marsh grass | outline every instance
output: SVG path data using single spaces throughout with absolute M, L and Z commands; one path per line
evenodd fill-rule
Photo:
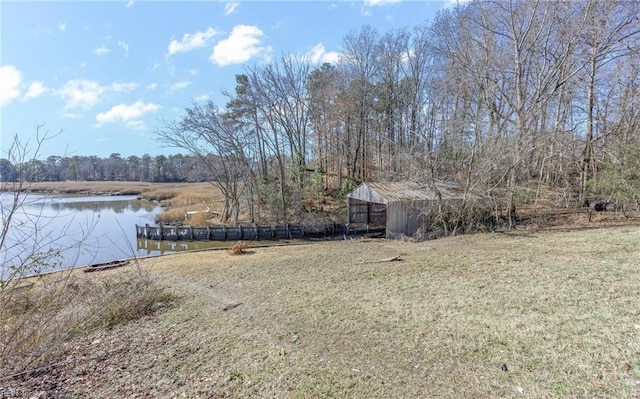
M 33 192 L 51 192 L 67 194 L 109 194 L 132 195 L 140 195 L 153 187 L 153 183 L 133 182 L 122 182 L 100 181 L 93 182 L 79 181 L 66 181 L 64 182 L 35 182 L 29 184 L 29 190 Z
M 187 219 L 185 216 L 186 212 L 193 211 L 197 211 L 201 212 L 207 209 L 214 211 L 218 211 L 221 209 L 222 197 L 218 190 L 213 186 L 209 184 L 191 184 L 193 185 L 181 186 L 170 188 L 157 189 L 144 194 L 145 198 L 161 201 L 166 208 L 157 217 L 157 222 L 165 224 L 186 224 L 194 226 L 200 226 L 210 224 L 209 220 L 214 214 L 203 213 L 194 215 Z

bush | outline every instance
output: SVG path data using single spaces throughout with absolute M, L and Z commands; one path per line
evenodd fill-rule
M 250 246 L 249 242 L 245 241 L 237 241 L 233 246 L 228 249 L 228 253 L 232 254 L 233 255 L 238 255 L 247 253 Z
M 175 297 L 139 269 L 132 273 L 130 269 L 125 273 L 108 277 L 95 274 L 81 275 L 76 271 L 66 271 L 23 280 L 20 285 L 0 292 L 0 358 L 4 359 L 2 363 L 3 369 L 17 372 L 34 367 L 53 352 L 64 341 L 98 327 L 110 327 L 149 315 L 173 301 Z
M 496 228 L 496 223 L 493 211 L 488 201 L 478 200 L 472 200 L 464 203 L 460 201 L 443 201 L 443 204 L 439 207 L 434 203 L 429 209 L 426 216 L 426 223 L 414 234 L 414 239 L 418 241 L 430 240 L 444 236 L 467 233 L 491 231 Z
M 611 201 L 616 203 L 626 212 L 631 209 L 636 209 L 640 208 L 640 147 L 632 145 L 614 145 L 607 153 L 604 159 L 602 167 L 598 172 L 594 178 L 589 181 L 587 187 L 589 195 L 593 198 L 598 198 L 607 202 Z

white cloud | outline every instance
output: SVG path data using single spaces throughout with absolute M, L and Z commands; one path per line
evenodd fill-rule
M 377 7 L 384 6 L 394 4 L 399 4 L 402 0 L 364 0 L 363 5 L 361 11 L 364 16 L 372 16 L 372 8 Z M 390 16 L 387 16 L 388 21 L 389 20 Z
M 191 68 L 193 69 L 189 69 L 189 71 L 190 75 L 195 76 L 199 74 L 199 70 L 195 68 Z
M 70 112 L 63 112 L 59 114 L 62 118 L 66 118 L 75 119 L 81 118 L 81 115 L 79 114 L 74 113 Z
M 190 81 L 180 81 L 182 82 L 177 82 L 171 85 L 168 90 L 170 92 L 175 92 L 175 91 L 183 89 L 191 85 L 193 83 Z
M 316 45 L 303 56 L 306 59 L 315 64 L 327 63 L 336 64 L 338 63 L 341 56 L 341 54 L 337 52 L 326 52 L 324 45 L 321 43 L 319 43 Z
M 226 0 L 228 1 L 224 1 L 225 5 L 224 7 L 225 9 L 225 15 L 229 15 L 233 14 L 239 5 L 239 2 L 231 0 Z
M 271 47 L 261 47 L 261 38 L 264 34 L 257 26 L 239 25 L 234 27 L 228 38 L 222 40 L 214 47 L 212 55 L 209 58 L 210 61 L 220 66 L 243 63 L 258 55 L 263 53 L 267 54 L 271 52 Z
M 88 64 L 85 60 L 84 62 L 82 62 L 80 66 L 81 68 L 85 68 Z
M 201 94 L 203 95 L 196 96 L 194 99 L 194 101 L 199 102 L 205 101 L 209 99 L 210 98 L 209 95 L 205 94 Z
M 110 92 L 122 92 L 129 93 L 137 88 L 139 84 L 131 83 L 114 82 L 109 86 L 101 86 L 98 82 L 86 80 L 72 80 L 67 82 L 63 87 L 56 92 L 65 102 L 64 111 L 68 111 L 77 108 L 81 108 L 85 110 L 89 110 L 99 103 L 104 94 Z
M 21 80 L 21 74 L 18 69 L 11 65 L 7 65 L 3 66 L 0 66 L 0 106 L 6 105 L 19 96 L 19 87 Z
M 66 23 L 59 23 L 58 26 L 58 30 L 63 31 L 65 31 L 67 26 Z
M 98 55 L 105 55 L 109 53 L 110 51 L 110 49 L 109 49 L 103 45 L 101 45 L 101 46 L 94 49 L 93 52 Z
M 98 103 L 100 98 L 105 92 L 107 88 L 94 81 L 82 80 L 70 80 L 57 92 L 65 102 L 65 110 L 73 109 L 76 108 L 89 109 Z
M 131 8 L 134 4 L 134 0 L 130 0 L 126 3 L 125 7 L 127 8 Z
M 128 93 L 138 88 L 138 84 L 131 82 L 127 83 L 115 82 L 111 85 L 111 89 L 115 92 L 124 92 Z
M 402 1 L 403 0 L 364 0 L 365 7 L 366 6 L 370 6 L 368 7 L 375 6 L 380 6 L 388 4 L 398 3 Z
M 147 84 L 145 87 L 150 90 L 153 90 L 157 88 L 158 84 L 156 83 L 150 83 L 152 84 Z
M 38 81 L 33 81 L 30 85 L 26 94 L 24 95 L 23 100 L 27 100 L 29 99 L 38 97 L 47 91 L 42 82 Z
M 125 58 L 128 56 L 129 46 L 125 41 L 118 41 L 117 44 L 124 50 L 125 54 Z
M 132 120 L 134 121 L 129 121 L 125 123 L 125 126 L 131 130 L 143 130 L 145 129 L 145 125 L 143 121 L 139 120 Z
M 446 0 L 445 4 L 444 4 L 443 8 L 448 9 L 453 9 L 457 6 L 459 5 L 462 6 L 471 1 L 469 0 Z
M 100 127 L 107 123 L 112 123 L 123 122 L 128 128 L 139 129 L 144 127 L 143 122 L 138 119 L 148 113 L 155 112 L 160 109 L 160 105 L 152 103 L 143 103 L 142 101 L 138 101 L 130 105 L 122 104 L 116 105 L 106 112 L 97 114 L 96 119 L 96 127 Z
M 206 47 L 214 36 L 219 33 L 210 26 L 205 32 L 198 32 L 191 34 L 184 34 L 181 40 L 173 40 L 169 43 L 168 50 L 168 56 L 178 53 L 191 51 L 197 48 Z

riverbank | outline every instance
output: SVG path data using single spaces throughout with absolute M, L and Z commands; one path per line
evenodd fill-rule
M 139 269 L 130 267 L 86 274 L 92 278 L 112 278 L 144 272 L 179 299 L 153 315 L 111 328 L 93 330 L 58 347 L 49 367 L 28 378 L 3 380 L 0 386 L 28 396 L 44 391 L 50 396 L 91 397 L 299 397 L 399 398 L 520 397 L 633 397 L 638 396 L 640 336 L 636 309 L 640 308 L 638 259 L 640 255 L 640 231 L 635 226 L 564 231 L 518 232 L 461 236 L 420 243 L 362 239 L 281 247 L 253 248 L 245 255 L 232 256 L 225 251 L 180 254 L 139 261 Z
M 38 182 L 29 184 L 27 188 L 30 192 L 72 195 L 135 195 L 143 199 L 159 203 L 164 208 L 158 216 L 158 222 L 165 224 L 185 223 L 192 225 L 204 225 L 218 222 L 215 217 L 222 211 L 224 198 L 220 191 L 215 185 L 208 183 L 162 183 L 98 181 L 94 182 L 84 181 L 67 181 L 63 182 Z M 185 221 L 185 215 L 190 212 L 195 215 Z M 202 212 L 208 208 L 209 212 Z

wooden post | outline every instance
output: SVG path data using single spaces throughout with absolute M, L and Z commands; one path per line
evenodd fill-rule
M 238 226 L 239 230 L 239 236 L 240 238 L 238 239 L 242 240 L 244 239 L 243 236 L 243 232 L 242 225 L 240 225 Z
M 227 240 L 227 236 L 226 227 L 225 225 L 222 226 L 223 232 L 223 241 L 226 241 Z
M 193 227 L 191 226 L 189 226 L 189 239 L 192 240 L 193 240 Z

